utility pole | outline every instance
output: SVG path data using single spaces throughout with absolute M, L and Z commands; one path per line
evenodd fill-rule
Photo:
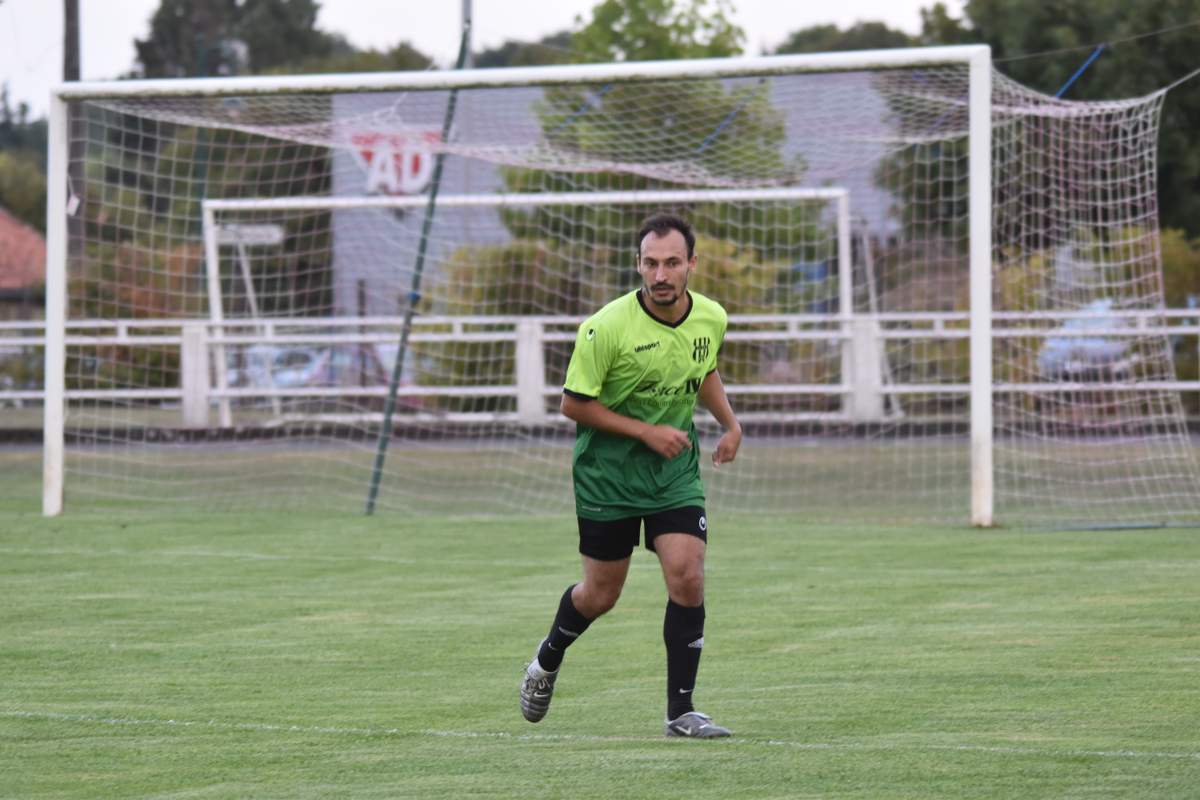
M 84 230 L 82 217 L 77 214 L 83 192 L 81 176 L 85 149 L 83 137 L 76 135 L 76 108 L 68 103 L 67 126 L 69 145 L 66 169 L 68 187 L 67 256 L 71 260 L 73 246 L 81 246 Z M 81 80 L 79 0 L 64 0 L 63 82 L 77 82 Z
M 470 32 L 472 24 L 472 0 L 462 0 L 462 30 L 467 31 L 465 45 L 466 59 L 462 67 L 468 69 L 474 67 L 473 57 L 471 53 L 471 39 Z
M 79 81 L 81 76 L 80 65 L 79 12 L 79 0 L 64 0 L 64 38 L 63 61 L 63 81 Z

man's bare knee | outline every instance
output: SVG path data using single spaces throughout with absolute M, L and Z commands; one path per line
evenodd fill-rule
M 630 559 L 612 562 L 583 557 L 583 580 L 578 583 L 572 593 L 572 602 L 580 613 L 590 619 L 594 619 L 612 609 L 619 598 L 627 575 Z
M 572 602 L 579 612 L 590 619 L 598 617 L 612 609 L 616 604 L 623 588 L 622 584 L 609 582 L 590 581 L 586 580 L 578 583 L 572 594 Z
M 687 607 L 695 607 L 703 604 L 704 590 L 704 577 L 702 568 L 688 568 L 668 578 L 667 583 L 668 594 L 675 603 Z

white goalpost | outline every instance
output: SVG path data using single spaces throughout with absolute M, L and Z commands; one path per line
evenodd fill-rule
M 879 352 L 879 334 L 853 336 L 857 328 L 853 299 L 850 202 L 847 190 L 840 188 L 779 187 L 762 189 L 672 190 L 620 192 L 506 193 L 475 195 L 442 195 L 437 202 L 440 209 L 571 208 L 584 206 L 689 207 L 699 204 L 775 203 L 794 204 L 806 201 L 830 204 L 816 210 L 816 219 L 833 226 L 831 259 L 836 262 L 840 335 L 847 343 L 842 354 L 850 405 L 863 408 L 858 417 L 882 414 L 881 378 L 887 367 Z M 280 214 L 309 211 L 323 212 L 421 209 L 427 201 L 422 197 L 404 196 L 302 197 L 203 201 L 203 234 L 209 319 L 217 336 L 212 348 L 217 365 L 227 363 L 224 342 L 225 300 L 221 286 L 222 245 L 235 248 L 236 283 L 239 279 L 250 321 L 260 318 L 251 257 L 246 245 L 276 246 L 283 245 L 283 225 L 276 223 L 219 222 L 223 219 L 277 219 Z M 218 399 L 219 426 L 227 428 L 233 425 L 226 372 L 216 370 L 216 391 L 207 394 Z M 544 345 L 540 333 L 529 348 L 518 348 L 518 361 L 525 357 L 534 375 L 543 369 L 540 350 Z M 544 413 L 527 411 L 521 415 L 527 422 L 547 423 Z M 377 335 L 364 337 L 359 344 L 384 344 Z M 525 407 L 541 406 L 543 390 L 538 386 L 539 400 L 525 402 Z M 313 342 L 328 341 L 328 334 L 316 333 Z M 278 338 L 267 335 L 262 343 L 276 342 Z
M 1066 103 L 1019 87 L 993 71 L 986 46 L 832 54 L 449 72 L 69 84 L 56 90 L 51 116 L 44 513 L 71 507 L 360 508 L 368 483 L 378 482 L 380 509 L 408 513 L 568 512 L 571 429 L 555 409 L 577 322 L 636 283 L 630 239 L 641 217 L 660 208 L 676 209 L 694 221 L 700 264 L 691 287 L 724 303 L 731 316 L 720 368 L 748 437 L 736 469 L 705 476 L 715 510 L 797 514 L 828 522 L 927 520 L 978 525 L 1172 524 L 1197 518 L 1196 462 L 1179 403 L 1165 334 L 1153 321 L 1163 302 L 1152 205 L 1154 136 L 1161 96 L 1116 103 Z M 711 419 L 697 415 L 702 438 L 715 433 Z M 68 323 L 96 326 L 67 338 Z

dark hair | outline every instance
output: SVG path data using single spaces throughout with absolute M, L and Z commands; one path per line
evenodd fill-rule
M 688 259 L 693 258 L 695 242 L 695 235 L 689 223 L 677 215 L 665 212 L 658 212 L 647 218 L 642 224 L 637 234 L 635 242 L 635 249 L 640 259 L 640 250 L 642 242 L 648 234 L 653 233 L 657 236 L 663 236 L 672 230 L 678 231 L 686 241 Z

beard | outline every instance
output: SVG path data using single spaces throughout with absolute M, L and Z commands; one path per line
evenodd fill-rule
M 672 306 L 679 300 L 686 288 L 686 283 L 679 291 L 675 291 L 675 286 L 668 284 L 658 284 L 646 287 L 646 294 L 653 304 L 660 306 Z M 653 291 L 658 288 L 669 289 L 673 292 L 668 299 L 662 299 Z

